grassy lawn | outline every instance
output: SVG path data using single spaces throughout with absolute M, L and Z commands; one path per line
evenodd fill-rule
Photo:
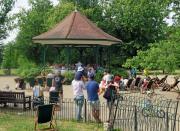
M 11 75 L 17 75 L 16 71 L 18 70 L 16 69 L 11 69 Z M 5 75 L 6 75 L 3 69 L 0 69 L 0 76 Z
M 34 129 L 34 118 L 30 117 L 19 116 L 17 115 L 4 114 L 0 113 L 0 131 L 33 131 Z M 57 126 L 58 130 L 63 131 L 80 131 L 78 130 L 85 131 L 103 131 L 103 127 L 99 125 L 90 123 L 86 123 L 73 121 L 62 121 L 58 120 L 57 122 Z M 48 124 L 40 124 L 39 126 L 40 128 L 44 128 L 48 127 Z

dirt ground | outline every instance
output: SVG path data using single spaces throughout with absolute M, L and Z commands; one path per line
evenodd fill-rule
M 16 76 L 0 76 L 0 90 L 1 90 L 7 85 L 11 86 L 10 87 L 10 90 L 15 91 L 15 83 L 14 78 L 15 80 Z M 178 95 L 177 93 L 172 91 L 170 92 L 163 92 L 159 90 L 154 91 L 158 94 L 162 94 L 163 95 L 167 98 L 169 99 L 176 100 L 177 95 Z M 64 93 L 64 98 L 73 98 L 73 94 L 71 85 L 63 85 Z M 172 84 L 174 80 L 174 76 L 173 75 L 169 75 L 171 76 L 168 76 L 167 81 L 167 83 Z M 31 95 L 32 97 L 32 89 L 29 89 L 29 85 L 28 84 L 26 85 L 27 89 L 25 91 L 26 95 Z M 48 91 L 45 91 L 44 94 L 47 98 L 49 93 Z M 100 99 L 101 101 L 105 101 L 105 100 L 102 96 L 101 94 Z M 85 96 L 85 98 L 87 98 L 87 94 L 85 90 L 84 92 Z M 162 76 L 157 76 L 160 78 L 164 77 L 164 75 L 160 75 Z M 180 107 L 178 110 L 178 114 L 180 114 Z M 180 87 L 180 83 L 178 86 Z M 20 91 L 22 90 L 17 90 Z

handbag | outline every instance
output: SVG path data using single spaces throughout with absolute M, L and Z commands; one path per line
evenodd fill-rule
M 111 100 L 115 99 L 115 97 L 116 91 L 114 86 L 112 86 L 108 87 L 105 91 L 105 92 L 103 96 L 105 99 L 109 100 L 113 99 Z
M 111 89 L 109 88 L 107 88 L 104 93 L 103 97 L 106 99 L 111 99 Z

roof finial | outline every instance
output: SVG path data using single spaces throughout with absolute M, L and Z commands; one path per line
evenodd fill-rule
M 75 12 L 77 12 L 77 0 L 75 0 Z

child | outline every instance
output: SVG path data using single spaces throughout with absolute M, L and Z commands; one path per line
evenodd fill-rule
M 38 84 L 38 80 L 35 80 L 35 84 L 33 88 L 33 106 L 43 105 L 44 103 L 44 98 L 43 91 L 42 87 Z

